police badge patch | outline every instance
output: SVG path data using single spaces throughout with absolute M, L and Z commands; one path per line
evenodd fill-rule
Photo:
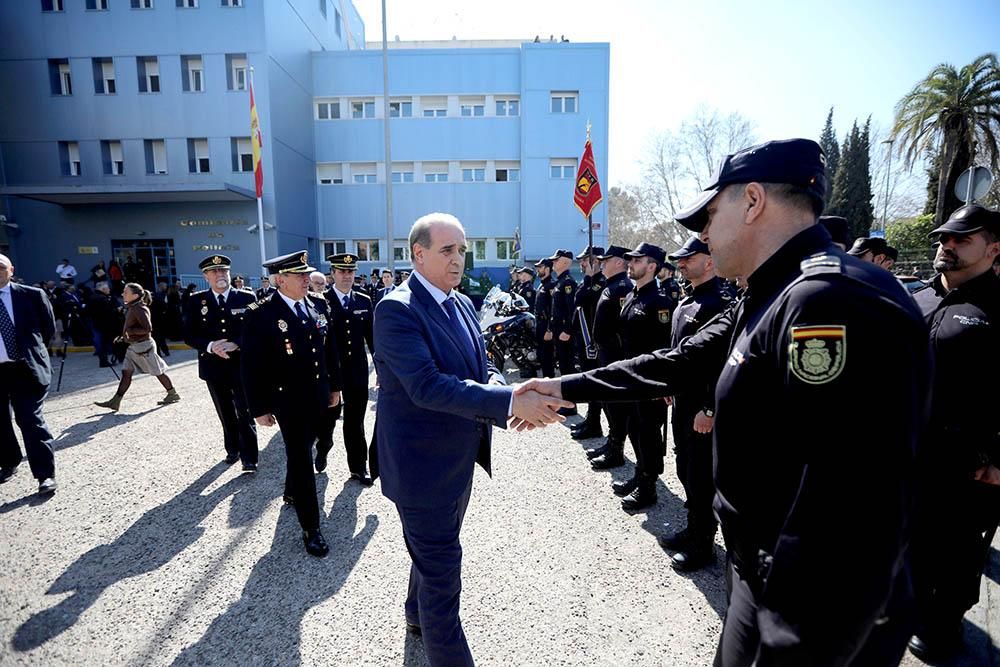
M 660 323 L 666 323 L 670 322 L 670 311 L 665 309 L 663 310 L 658 310 L 658 319 Z
M 789 369 L 795 377 L 808 384 L 817 385 L 832 381 L 840 375 L 846 363 L 846 326 L 838 325 L 808 326 L 792 327 L 790 331 L 791 341 L 789 345 Z

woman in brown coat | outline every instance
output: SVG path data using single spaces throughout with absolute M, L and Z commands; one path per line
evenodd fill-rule
M 179 402 L 180 398 L 166 373 L 167 365 L 159 355 L 152 334 L 149 305 L 152 299 L 150 293 L 139 284 L 130 283 L 125 286 L 122 296 L 126 307 L 126 316 L 123 337 L 129 344 L 122 370 L 122 374 L 118 388 L 114 397 L 108 401 L 95 403 L 96 405 L 117 411 L 136 371 L 148 373 L 156 377 L 167 392 L 165 397 L 157 403 L 163 405 Z

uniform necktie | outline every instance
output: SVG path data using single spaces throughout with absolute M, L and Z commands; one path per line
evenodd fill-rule
M 456 307 L 455 299 L 451 298 L 447 298 L 443 303 L 449 317 L 449 322 L 458 339 L 462 345 L 462 348 L 470 361 L 477 360 L 477 354 L 470 337 L 471 335 L 468 329 Z
M 303 324 L 308 327 L 312 321 L 308 315 L 304 310 L 300 302 L 295 302 L 295 310 L 297 315 L 300 319 Z
M 226 302 L 225 298 L 223 294 L 218 294 L 218 303 L 220 307 L 221 308 L 225 308 L 225 302 Z
M 4 343 L 8 357 L 13 361 L 17 361 L 20 357 L 17 346 L 14 325 L 10 314 L 2 298 L 0 298 L 0 334 Z M 13 300 L 11 293 L 11 303 Z
M 348 311 L 350 304 L 350 295 L 346 295 L 343 297 L 342 304 L 344 309 Z

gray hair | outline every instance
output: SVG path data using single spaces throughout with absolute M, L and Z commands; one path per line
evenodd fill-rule
M 326 282 L 326 275 L 319 271 L 314 271 L 309 274 L 310 282 L 318 278 Z
M 4 264 L 9 267 L 13 265 L 10 259 L 6 255 L 2 254 L 0 254 L 0 264 Z
M 440 212 L 435 212 L 423 216 L 416 220 L 411 228 L 409 235 L 409 246 L 411 249 L 415 244 L 419 244 L 422 248 L 430 248 L 432 243 L 431 238 L 431 231 L 433 226 L 437 224 L 453 225 L 465 232 L 464 228 L 459 220 L 454 215 Z

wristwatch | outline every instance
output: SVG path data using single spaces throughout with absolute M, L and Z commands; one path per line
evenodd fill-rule
M 714 417 L 714 410 L 710 408 L 707 408 L 703 409 L 703 412 L 706 416 L 711 418 Z

